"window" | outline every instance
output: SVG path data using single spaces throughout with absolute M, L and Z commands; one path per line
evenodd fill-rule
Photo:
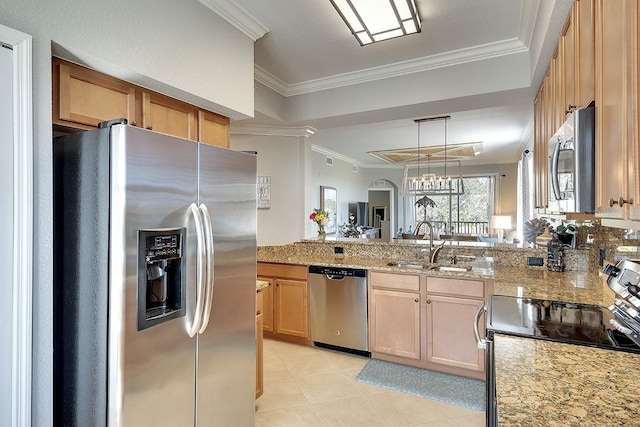
M 463 177 L 464 189 L 464 195 L 436 195 L 428 197 L 435 202 L 435 207 L 419 205 L 415 209 L 415 221 L 428 220 L 434 226 L 434 233 L 445 234 L 467 234 L 472 235 L 487 234 L 489 221 L 494 210 L 495 176 Z M 422 197 L 417 196 L 414 202 Z

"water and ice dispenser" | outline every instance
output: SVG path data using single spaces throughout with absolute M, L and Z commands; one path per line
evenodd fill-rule
M 186 310 L 186 289 L 184 244 L 186 233 L 185 227 L 180 229 L 139 230 L 138 243 L 138 331 L 177 317 L 185 316 Z

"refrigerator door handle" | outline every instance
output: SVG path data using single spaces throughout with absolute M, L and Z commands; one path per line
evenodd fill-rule
M 203 230 L 203 224 L 200 212 L 196 204 L 192 203 L 189 208 L 194 220 L 196 230 L 197 244 L 197 254 L 196 293 L 196 304 L 193 321 L 188 330 L 189 337 L 194 337 L 197 333 L 202 323 L 202 317 L 204 309 L 204 298 L 206 291 L 205 287 L 206 273 L 206 266 L 205 259 L 206 255 L 205 240 Z
M 212 224 L 211 217 L 205 204 L 200 204 L 200 210 L 202 214 L 204 225 L 204 231 L 206 246 L 206 263 L 207 267 L 206 282 L 206 296 L 202 323 L 199 329 L 200 334 L 204 333 L 207 327 L 209 322 L 212 305 L 214 281 L 214 250 Z

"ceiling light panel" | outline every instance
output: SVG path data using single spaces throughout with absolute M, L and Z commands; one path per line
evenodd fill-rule
M 421 23 L 414 0 L 330 0 L 355 37 L 362 46 L 380 41 L 420 32 L 421 28 Z

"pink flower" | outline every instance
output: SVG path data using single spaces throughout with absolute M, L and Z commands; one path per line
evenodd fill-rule
M 315 220 L 316 214 L 314 211 L 310 216 L 309 219 L 314 220 Z

